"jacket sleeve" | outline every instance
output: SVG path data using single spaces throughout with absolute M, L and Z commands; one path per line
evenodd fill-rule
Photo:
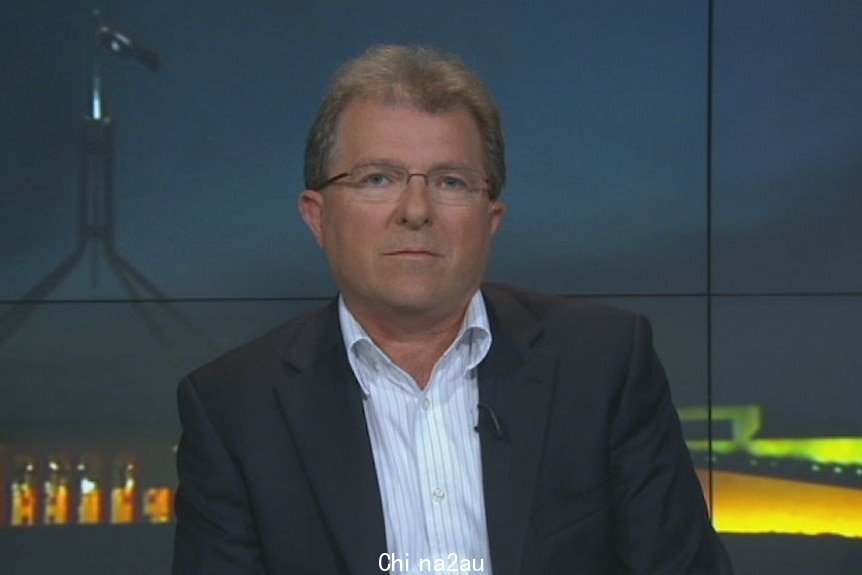
M 675 574 L 724 575 L 732 572 L 725 549 L 710 523 L 702 491 L 685 443 L 676 410 L 672 402 L 665 373 L 653 348 L 651 327 L 645 317 L 637 316 L 634 322 L 628 370 L 624 384 L 616 400 L 617 411 L 612 420 L 611 442 L 612 482 L 616 507 L 617 544 L 619 556 L 630 572 L 636 574 Z
M 175 508 L 177 520 L 172 575 L 261 575 L 265 573 L 261 559 L 260 545 L 245 486 L 240 470 L 232 458 L 212 422 L 190 377 L 180 383 L 178 391 L 178 409 L 183 430 L 177 453 L 177 466 L 179 485 L 175 500 Z

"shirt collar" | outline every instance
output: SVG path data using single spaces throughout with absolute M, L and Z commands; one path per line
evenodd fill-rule
M 447 355 L 462 346 L 467 345 L 467 370 L 471 370 L 478 366 L 487 354 L 491 346 L 492 338 L 487 310 L 480 290 L 476 290 L 469 303 L 461 327 L 453 342 L 443 355 Z M 363 361 L 371 365 L 373 370 L 375 364 L 391 361 L 370 337 L 346 305 L 343 296 L 339 294 L 338 303 L 338 312 L 343 340 L 352 367 L 356 370 L 355 361 Z M 370 394 L 369 383 L 361 377 L 356 377 L 365 396 Z

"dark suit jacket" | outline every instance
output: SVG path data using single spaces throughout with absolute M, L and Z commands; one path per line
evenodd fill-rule
M 723 547 L 712 530 L 661 366 L 653 350 L 649 323 L 639 316 L 578 301 L 554 298 L 497 286 L 483 287 L 493 335 L 493 346 L 479 368 L 479 398 L 504 422 L 505 438 L 482 432 L 481 456 L 491 563 L 495 575 L 650 573 L 730 573 Z M 377 572 L 379 555 L 387 550 L 379 492 L 359 387 L 347 362 L 335 302 L 221 358 L 190 375 L 179 386 L 179 406 L 183 429 L 178 455 L 179 488 L 176 499 L 177 524 L 174 569 L 176 575 L 291 574 L 367 574 Z

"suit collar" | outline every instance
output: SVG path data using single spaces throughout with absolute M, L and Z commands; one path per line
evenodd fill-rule
M 334 297 L 325 307 L 307 316 L 293 332 L 292 336 L 286 338 L 280 350 L 286 363 L 298 372 L 308 370 L 318 362 L 329 357 L 332 352 L 339 348 L 343 348 L 343 339 L 338 318 L 338 300 Z M 513 296 L 511 291 L 501 286 L 486 283 L 482 288 L 482 294 L 488 315 L 491 330 L 496 338 L 499 334 L 508 339 L 510 344 L 519 349 L 532 347 L 541 338 L 543 331 L 541 322 Z M 502 356 L 484 368 L 506 369 L 515 367 L 514 363 L 506 362 Z
M 337 299 L 333 298 L 326 306 L 299 320 L 300 323 L 293 332 L 291 337 L 285 338 L 280 349 L 284 362 L 293 370 L 299 372 L 311 370 L 317 363 L 328 358 L 339 346 L 342 340 L 337 311 Z

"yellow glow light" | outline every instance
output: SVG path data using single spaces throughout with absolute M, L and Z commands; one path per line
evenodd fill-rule
M 862 538 L 862 491 L 856 489 L 721 471 L 714 471 L 713 476 L 713 497 L 715 526 L 719 531 L 735 533 L 777 533 L 814 536 L 827 534 L 847 537 Z M 706 470 L 697 470 L 703 485 L 706 481 Z
M 732 439 L 714 439 L 712 445 L 712 451 L 717 454 L 727 455 L 741 452 L 757 457 L 788 458 L 800 459 L 823 464 L 862 465 L 862 437 L 808 438 L 780 438 L 758 439 L 753 438 L 761 429 L 761 412 L 759 407 L 754 405 L 713 407 L 712 422 L 728 421 L 731 425 Z M 689 407 L 678 410 L 683 421 L 706 421 L 709 413 L 706 407 Z M 710 444 L 705 440 L 692 440 L 687 442 L 690 450 L 704 452 L 708 450 Z

